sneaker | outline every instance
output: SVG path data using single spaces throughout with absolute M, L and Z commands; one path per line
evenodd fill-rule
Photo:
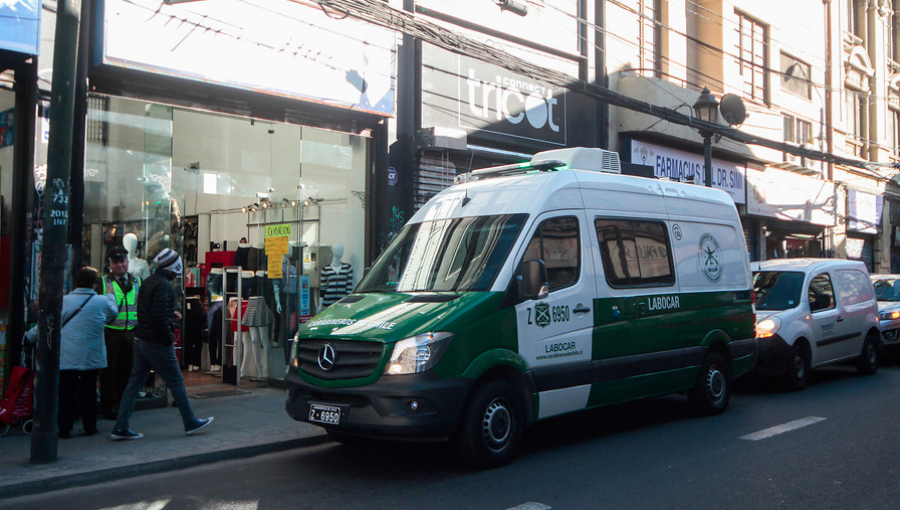
M 137 440 L 143 438 L 143 434 L 134 432 L 130 430 L 114 430 L 111 434 L 111 439 L 116 441 L 123 440 Z
M 197 433 L 211 424 L 215 417 L 208 417 L 210 418 L 202 419 L 197 421 L 192 428 L 188 429 L 185 433 L 189 436 Z

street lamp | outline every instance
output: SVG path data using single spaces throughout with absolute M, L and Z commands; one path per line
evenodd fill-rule
M 710 123 L 716 123 L 718 115 L 718 102 L 715 97 L 706 86 L 701 93 L 701 94 L 693 105 L 694 115 L 701 120 Z M 700 128 L 698 132 L 704 140 L 704 148 L 705 174 L 704 179 L 706 187 L 712 187 L 711 137 L 715 134 L 708 129 Z

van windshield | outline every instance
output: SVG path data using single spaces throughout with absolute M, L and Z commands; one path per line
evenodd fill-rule
M 436 220 L 406 226 L 378 259 L 372 268 L 359 284 L 356 292 L 482 291 L 489 290 L 508 255 L 527 218 L 527 214 L 512 214 Z
M 792 309 L 799 305 L 805 274 L 800 272 L 762 271 L 754 274 L 754 290 L 756 298 L 755 305 L 757 310 L 770 310 L 774 311 Z
M 878 301 L 900 301 L 900 279 L 873 279 L 873 282 L 876 295 Z

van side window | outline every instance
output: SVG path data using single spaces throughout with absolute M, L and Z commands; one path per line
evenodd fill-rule
M 543 260 L 548 271 L 549 288 L 550 292 L 573 285 L 578 279 L 580 272 L 580 243 L 579 226 L 577 218 L 572 216 L 564 216 L 544 220 L 537 228 L 526 249 L 523 260 L 538 259 Z
M 835 297 L 833 287 L 830 276 L 825 272 L 813 278 L 809 285 L 808 294 L 810 306 L 810 311 L 814 312 L 831 309 L 835 309 Z
M 674 271 L 667 229 L 663 222 L 643 220 L 629 220 L 596 218 L 595 224 L 606 280 L 612 287 L 671 286 L 675 281 Z
M 850 269 L 836 271 L 835 276 L 836 282 L 840 291 L 842 304 L 850 306 L 871 301 L 875 299 L 873 286 L 870 279 L 861 271 Z

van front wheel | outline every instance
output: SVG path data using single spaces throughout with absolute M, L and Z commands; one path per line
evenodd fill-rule
M 463 415 L 455 440 L 458 451 L 467 462 L 483 468 L 491 468 L 503 465 L 511 461 L 520 446 L 524 430 L 524 414 L 517 394 L 511 385 L 503 381 L 490 381 L 476 388 Z
M 696 384 L 688 393 L 689 403 L 696 413 L 703 415 L 714 415 L 724 412 L 730 400 L 732 381 L 729 367 L 724 357 L 717 352 L 709 351 L 703 360 Z

